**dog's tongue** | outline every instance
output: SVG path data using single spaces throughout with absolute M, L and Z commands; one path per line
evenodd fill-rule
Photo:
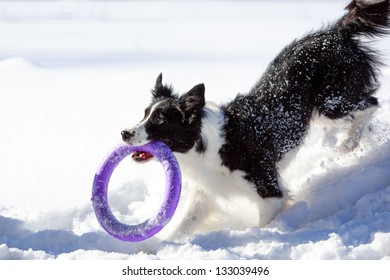
M 141 162 L 146 161 L 154 157 L 153 156 L 153 155 L 149 153 L 141 151 L 137 152 L 135 152 L 132 154 L 132 158 L 136 161 Z

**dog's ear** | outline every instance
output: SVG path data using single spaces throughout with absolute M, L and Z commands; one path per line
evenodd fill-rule
M 168 98 L 172 96 L 172 87 L 170 87 L 163 85 L 162 80 L 162 73 L 160 73 L 156 80 L 155 86 L 153 90 L 152 91 L 152 95 L 154 99 L 159 98 Z
M 183 95 L 179 98 L 180 106 L 185 115 L 185 118 L 191 123 L 193 119 L 197 116 L 201 116 L 200 115 L 205 104 L 205 88 L 204 84 L 201 84 L 194 86 L 190 91 Z

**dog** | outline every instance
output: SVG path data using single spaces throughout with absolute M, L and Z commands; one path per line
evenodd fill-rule
M 378 106 L 378 100 L 374 96 L 379 86 L 378 78 L 379 54 L 364 44 L 362 37 L 370 38 L 387 34 L 389 26 L 389 0 L 354 0 L 346 7 L 347 13 L 334 23 L 316 32 L 311 33 L 285 47 L 270 64 L 264 74 L 247 94 L 238 94 L 234 100 L 220 106 L 205 101 L 205 86 L 201 83 L 179 97 L 171 86 L 163 85 L 161 73 L 157 78 L 152 94 L 152 103 L 146 108 L 144 118 L 136 125 L 123 130 L 121 134 L 124 142 L 131 145 L 140 145 L 150 141 L 157 140 L 164 142 L 176 155 L 185 179 L 189 180 L 189 201 L 177 231 L 178 235 L 197 233 L 217 209 L 216 199 L 230 199 L 236 197 L 244 197 L 256 205 L 258 212 L 258 226 L 265 227 L 285 205 L 288 193 L 280 181 L 277 165 L 289 152 L 297 149 L 301 144 L 314 115 L 324 116 L 332 120 L 349 119 L 352 124 L 348 139 L 344 143 L 345 150 L 353 150 L 358 145 L 364 121 Z M 135 161 L 144 162 L 152 158 L 152 155 L 145 152 L 136 152 L 132 156 Z

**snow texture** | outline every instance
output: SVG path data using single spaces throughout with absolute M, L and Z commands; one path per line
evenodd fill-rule
M 4 1 L 0 2 L 0 37 L 5 39 L 0 46 L 0 259 L 390 259 L 390 67 L 384 66 L 380 80 L 382 85 L 377 95 L 381 106 L 374 114 L 369 127 L 364 130 L 360 144 L 353 152 L 346 153 L 337 148 L 346 136 L 346 124 L 342 122 L 314 121 L 302 147 L 279 164 L 279 169 L 285 186 L 291 191 L 291 205 L 285 209 L 265 228 L 255 227 L 251 207 L 241 201 L 222 202 L 231 216 L 218 224 L 219 229 L 200 234 L 184 241 L 165 241 L 164 236 L 174 229 L 175 219 L 186 204 L 186 181 L 175 217 L 167 228 L 153 238 L 139 243 L 126 243 L 109 236 L 98 224 L 90 202 L 94 174 L 101 160 L 120 140 L 120 131 L 143 118 L 143 111 L 151 99 L 150 90 L 159 72 L 181 93 L 200 83 L 206 83 L 206 99 L 219 103 L 233 98 L 239 92 L 247 92 L 279 51 L 292 40 L 341 16 L 345 1 L 278 1 Z M 157 211 L 163 200 L 165 180 L 161 164 L 154 162 L 140 165 L 126 159 L 115 170 L 110 182 L 109 199 L 111 210 L 120 221 L 131 224 L 141 223 Z M 372 43 L 383 52 L 383 62 L 388 64 L 390 40 L 383 38 Z

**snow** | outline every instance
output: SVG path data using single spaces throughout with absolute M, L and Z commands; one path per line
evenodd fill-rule
M 205 82 L 207 99 L 219 103 L 231 99 L 239 92 L 247 92 L 279 50 L 293 39 L 340 16 L 346 3 L 340 1 L 171 1 L 0 1 L 0 37 L 4 38 L 0 47 L 0 194 L 0 259 L 390 259 L 390 85 L 390 66 L 383 67 L 381 79 L 382 85 L 377 95 L 381 105 L 370 122 L 371 130 L 364 132 L 361 143 L 354 152 L 346 153 L 336 148 L 346 134 L 343 122 L 327 125 L 315 121 L 304 144 L 290 160 L 281 163 L 280 169 L 283 181 L 291 191 L 291 206 L 284 209 L 266 229 L 250 226 L 251 207 L 234 206 L 236 216 L 216 230 L 197 235 L 186 241 L 165 241 L 164 236 L 173 228 L 169 226 L 154 238 L 138 243 L 126 243 L 113 238 L 101 229 L 94 214 L 90 200 L 94 175 L 102 159 L 120 140 L 120 131 L 141 119 L 151 97 L 150 90 L 158 74 L 163 71 L 165 81 L 172 84 L 179 93 Z M 141 165 L 125 159 L 115 171 L 110 183 L 109 203 L 117 219 L 130 224 L 142 222 L 156 212 L 163 199 L 165 180 L 161 165 L 153 162 Z M 390 39 L 381 39 L 374 43 L 382 52 L 385 63 L 390 56 Z M 177 214 L 186 205 L 185 183 Z

